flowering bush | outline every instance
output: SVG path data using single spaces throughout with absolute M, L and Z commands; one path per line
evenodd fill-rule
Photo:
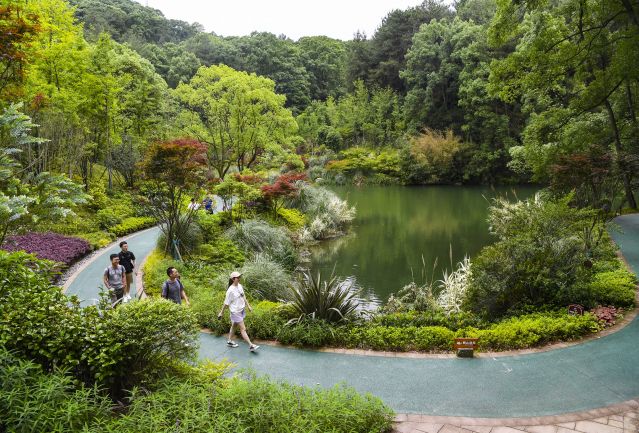
M 39 258 L 60 262 L 68 266 L 91 251 L 91 246 L 86 240 L 50 232 L 32 232 L 24 235 L 9 236 L 1 248 L 7 251 L 24 251 L 34 254 Z

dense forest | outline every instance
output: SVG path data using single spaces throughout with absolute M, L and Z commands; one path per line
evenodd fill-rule
M 269 33 L 226 37 L 204 32 L 202 26 L 165 18 L 161 12 L 128 0 L 10 0 L 0 9 L 1 65 L 0 105 L 30 119 L 39 142 L 25 145 L 18 158 L 22 175 L 50 172 L 67 174 L 87 187 L 95 164 L 105 168 L 109 181 L 132 186 L 138 177 L 137 165 L 147 145 L 157 140 L 189 136 L 207 144 L 210 170 L 221 179 L 230 171 L 261 168 L 308 169 L 311 177 L 337 182 L 432 184 L 542 182 L 561 192 L 577 189 L 585 205 L 621 198 L 629 207 L 636 207 L 639 137 L 637 102 L 639 87 L 639 5 L 630 0 L 535 2 L 496 2 L 492 0 L 461 0 L 451 7 L 434 0 L 407 9 L 390 11 L 371 37 L 357 32 L 351 41 L 341 41 L 322 36 L 303 37 L 296 41 Z M 241 126 L 227 120 L 240 119 Z

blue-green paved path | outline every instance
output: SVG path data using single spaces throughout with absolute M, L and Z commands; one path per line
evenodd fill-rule
M 571 347 L 532 354 L 491 358 L 487 357 L 472 359 L 422 359 L 348 355 L 291 349 L 273 346 L 264 346 L 255 354 L 250 354 L 243 343 L 236 349 L 227 349 L 223 338 L 201 333 L 201 356 L 217 360 L 227 358 L 241 367 L 250 367 L 258 372 L 299 384 L 329 386 L 343 381 L 362 392 L 369 392 L 381 398 L 397 412 L 409 412 L 433 415 L 483 417 L 531 417 L 587 410 L 637 398 L 639 394 L 639 319 L 635 319 L 632 323 L 614 334 Z M 634 271 L 639 270 L 639 215 L 626 215 L 614 221 L 623 228 L 623 233 L 612 233 Z M 143 249 L 136 245 L 154 237 L 152 232 L 138 235 L 136 242 L 130 241 L 131 248 L 136 254 Z

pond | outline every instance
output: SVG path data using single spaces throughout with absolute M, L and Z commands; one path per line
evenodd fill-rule
M 439 264 L 434 273 L 434 280 L 441 279 L 443 270 L 451 268 L 450 251 L 454 265 L 466 256 L 474 257 L 482 247 L 495 241 L 488 231 L 487 216 L 491 198 L 499 196 L 523 199 L 531 197 L 538 188 L 529 186 L 505 187 L 466 187 L 444 186 L 409 187 L 396 186 L 378 187 L 330 187 L 336 194 L 356 207 L 357 214 L 350 233 L 346 236 L 324 242 L 312 249 L 311 269 L 315 272 L 319 269 L 327 278 L 333 270 L 339 277 L 354 277 L 368 300 L 374 304 L 385 302 L 390 295 L 412 281 L 422 283 L 424 274 L 431 278 L 435 261 Z

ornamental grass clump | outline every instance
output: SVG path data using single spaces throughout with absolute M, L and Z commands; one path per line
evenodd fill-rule
M 437 299 L 437 304 L 447 313 L 458 313 L 462 311 L 462 305 L 464 301 L 470 278 L 471 264 L 469 257 L 465 257 L 462 262 L 459 262 L 457 269 L 449 274 L 447 270 L 444 270 L 443 279 L 438 282 L 441 290 Z
M 307 231 L 311 234 L 314 239 L 323 239 L 341 234 L 352 221 L 355 216 L 355 209 L 349 205 L 346 201 L 341 199 L 334 193 L 328 189 L 307 184 L 308 183 L 299 183 L 299 191 L 297 195 L 289 199 L 289 206 L 299 209 L 307 215 L 310 222 Z
M 68 266 L 84 256 L 91 251 L 91 246 L 86 240 L 50 232 L 43 233 L 37 232 L 32 232 L 26 234 L 7 237 L 6 242 L 2 245 L 2 249 L 10 252 L 19 251 L 24 251 L 35 255 L 39 258 L 58 262 Z
M 286 299 L 294 311 L 300 315 L 300 319 L 306 318 L 319 319 L 334 323 L 351 319 L 356 316 L 360 301 L 357 296 L 359 292 L 355 288 L 355 281 L 351 279 L 345 280 L 331 274 L 328 280 L 323 280 L 319 271 L 315 278 L 308 272 L 303 272 L 298 280 L 289 288 Z
M 288 270 L 293 270 L 297 264 L 297 256 L 292 241 L 285 228 L 271 226 L 265 220 L 255 220 L 247 220 L 227 230 L 225 236 L 234 242 L 244 251 L 254 253 L 266 253 Z

